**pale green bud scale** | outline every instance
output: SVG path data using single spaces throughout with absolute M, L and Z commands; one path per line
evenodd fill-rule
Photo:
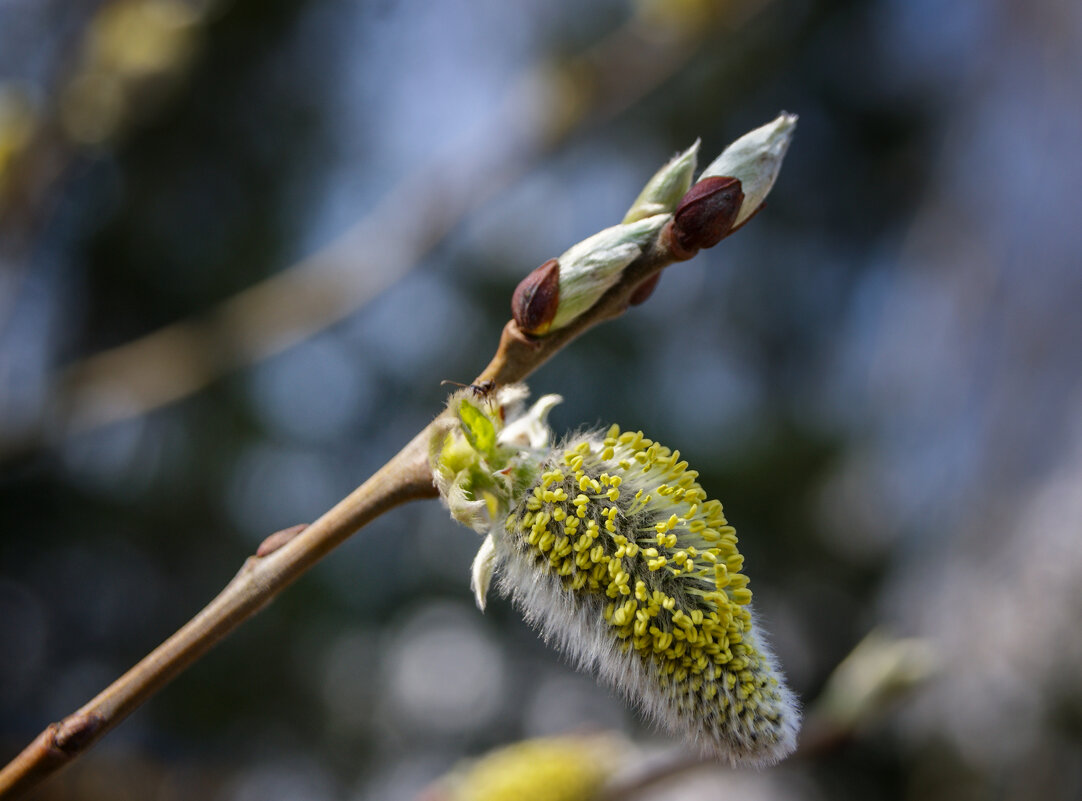
M 559 306 L 551 325 L 553 330 L 563 327 L 594 305 L 601 296 L 619 280 L 624 269 L 641 254 L 642 250 L 656 238 L 659 231 L 670 218 L 670 214 L 658 214 L 632 223 L 623 223 L 603 230 L 569 248 L 559 259 Z
M 476 407 L 467 400 L 462 400 L 459 409 L 459 414 L 463 433 L 474 450 L 483 455 L 491 458 L 495 455 L 496 437 L 495 428 L 492 422 Z
M 741 224 L 760 207 L 774 185 L 796 127 L 797 115 L 782 112 L 775 120 L 744 135 L 728 146 L 703 172 L 698 181 L 711 177 L 734 177 L 740 181 L 744 197 L 743 204 L 733 223 L 734 227 Z
M 622 222 L 631 223 L 658 214 L 670 214 L 674 212 L 680 200 L 690 187 L 696 167 L 700 140 L 696 141 L 691 147 L 674 157 L 651 178 L 630 208 Z

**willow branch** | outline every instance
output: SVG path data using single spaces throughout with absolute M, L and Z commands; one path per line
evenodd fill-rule
M 91 745 L 206 652 L 233 629 L 261 609 L 281 591 L 362 526 L 392 508 L 407 501 L 436 496 L 427 462 L 427 436 L 424 430 L 381 469 L 311 525 L 290 538 L 273 535 L 257 554 L 249 558 L 221 593 L 183 627 L 78 711 L 49 726 L 0 773 L 0 798 L 13 798 L 86 751 Z
M 516 289 L 512 303 L 512 319 L 504 328 L 495 356 L 475 381 L 500 386 L 522 380 L 583 332 L 649 297 L 662 269 L 674 261 L 690 259 L 701 248 L 713 246 L 752 217 L 773 185 L 796 120 L 783 112 L 775 121 L 745 135 L 728 147 L 689 189 L 697 145 L 670 161 L 648 182 L 621 224 L 602 230 L 530 273 Z M 389 509 L 407 501 L 436 496 L 427 452 L 434 424 L 430 424 L 367 481 L 309 526 L 271 535 L 213 601 L 169 639 L 78 711 L 45 729 L 16 759 L 0 772 L 0 798 L 10 798 L 83 753 L 93 743 L 354 532 Z M 656 213 L 658 206 L 671 211 Z
M 428 426 L 368 480 L 312 524 L 293 536 L 272 535 L 256 555 L 249 559 L 221 593 L 181 629 L 78 711 L 49 726 L 0 773 L 0 799 L 12 798 L 85 752 L 91 745 L 239 625 L 269 603 L 281 591 L 362 526 L 394 507 L 411 500 L 436 497 L 427 458 Z M 661 237 L 625 270 L 621 279 L 590 309 L 566 327 L 546 337 L 536 338 L 523 334 L 513 320 L 505 326 L 495 356 L 476 380 L 504 384 L 520 381 L 576 337 L 598 323 L 622 314 L 638 286 L 674 260 Z

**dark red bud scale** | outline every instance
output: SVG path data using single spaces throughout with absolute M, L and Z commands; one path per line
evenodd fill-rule
M 306 523 L 292 526 L 278 531 L 265 538 L 260 544 L 256 552 L 256 556 L 261 558 L 269 555 L 283 546 L 290 541 L 310 525 Z
M 528 334 L 538 335 L 546 333 L 559 307 L 559 264 L 557 259 L 549 259 L 526 276 L 517 287 L 512 298 L 512 316 L 521 331 Z
M 677 258 L 690 258 L 700 249 L 714 246 L 730 233 L 743 204 L 744 196 L 740 180 L 727 176 L 714 176 L 698 181 L 681 199 L 674 214 L 670 231 L 670 247 Z
M 631 293 L 628 300 L 629 305 L 634 306 L 644 303 L 653 293 L 660 279 L 661 274 L 660 271 L 639 283 Z

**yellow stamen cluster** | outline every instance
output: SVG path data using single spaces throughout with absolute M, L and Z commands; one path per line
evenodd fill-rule
M 662 688 L 664 709 L 652 698 L 639 699 L 658 717 L 689 722 L 707 744 L 723 741 L 727 749 L 744 755 L 760 753 L 792 735 L 781 719 L 793 704 L 773 673 L 768 655 L 757 647 L 752 631 L 751 598 L 734 528 L 727 523 L 720 502 L 709 499 L 680 454 L 644 437 L 642 432 L 624 432 L 614 425 L 603 438 L 574 440 L 548 460 L 538 482 L 513 509 L 506 523 L 510 545 L 539 569 L 558 580 L 562 589 L 587 606 L 594 605 L 620 652 L 638 661 L 650 684 Z

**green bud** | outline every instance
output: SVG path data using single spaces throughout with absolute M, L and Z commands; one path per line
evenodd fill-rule
M 852 730 L 883 712 L 891 702 L 902 698 L 933 676 L 940 667 L 938 658 L 931 642 L 921 638 L 901 638 L 877 628 L 866 636 L 838 666 L 831 675 L 815 706 L 815 717 L 842 730 Z
M 523 403 L 527 393 L 523 385 L 511 385 L 495 390 L 478 387 L 469 387 L 453 394 L 448 401 L 448 408 L 436 422 L 429 444 L 429 460 L 435 483 L 455 519 L 481 533 L 489 531 L 493 520 L 504 519 L 513 498 L 535 480 L 541 459 L 538 453 L 546 452 L 551 442 L 551 432 L 545 421 L 549 412 L 561 399 L 556 395 L 545 395 L 526 411 Z
M 760 207 L 773 186 L 795 129 L 797 116 L 783 112 L 773 121 L 744 135 L 726 148 L 724 152 L 707 167 L 700 177 L 699 181 L 712 177 L 731 177 L 739 180 L 744 194 L 743 204 L 733 223 L 734 228 L 742 224 Z
M 658 214 L 672 213 L 680 200 L 690 187 L 696 166 L 700 140 L 696 141 L 691 147 L 674 157 L 651 178 L 626 214 L 623 223 L 631 223 Z
M 670 214 L 659 214 L 631 223 L 624 223 L 605 229 L 573 246 L 559 257 L 559 305 L 550 327 L 553 331 L 565 326 L 596 303 L 619 279 L 623 271 L 657 236 L 659 231 L 670 218 Z

